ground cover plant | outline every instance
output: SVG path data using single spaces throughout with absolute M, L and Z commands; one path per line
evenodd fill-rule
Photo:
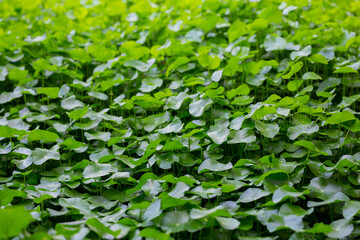
M 0 7 L 0 239 L 293 239 L 359 239 L 360 232 L 359 115 L 360 2 L 352 0 L 239 0 L 153 0 L 80 0 L 2 0 Z

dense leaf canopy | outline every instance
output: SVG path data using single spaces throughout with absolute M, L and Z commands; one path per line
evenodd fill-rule
M 1 0 L 0 5 L 0 239 L 137 239 L 144 238 L 165 240 L 171 239 L 360 239 L 360 155 L 359 151 L 360 47 L 360 2 L 356 0 L 282 0 L 30 0 Z

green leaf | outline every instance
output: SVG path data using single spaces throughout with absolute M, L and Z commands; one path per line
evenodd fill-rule
M 26 228 L 30 223 L 34 221 L 29 211 L 24 209 L 23 207 L 17 206 L 10 206 L 0 210 L 0 239 L 9 239 L 13 237 L 19 236 L 22 230 Z
M 307 46 L 303 49 L 299 51 L 295 51 L 290 54 L 290 56 L 291 60 L 300 59 L 300 58 L 309 56 L 311 53 L 311 45 L 309 45 Z
M 296 73 L 301 70 L 302 66 L 303 66 L 303 62 L 301 61 L 298 62 L 292 65 L 290 71 L 286 74 L 281 77 L 284 79 L 289 79 Z
M 301 86 L 303 84 L 303 80 L 292 80 L 294 81 L 289 81 L 287 85 L 288 90 L 293 92 L 298 90 Z
M 228 139 L 227 143 L 230 144 L 247 143 L 251 143 L 256 141 L 256 137 L 253 131 L 249 128 L 245 128 L 240 130 L 235 130 L 231 131 L 229 135 L 228 134 Z
M 315 207 L 329 204 L 331 203 L 342 202 L 350 200 L 344 193 L 340 192 L 338 192 L 329 198 L 325 200 L 320 202 L 308 201 L 307 206 L 310 207 Z
M 228 99 L 231 99 L 238 95 L 248 95 L 250 92 L 250 88 L 245 84 L 243 84 L 241 85 L 235 89 L 233 89 L 227 92 L 226 95 Z
M 278 124 L 264 123 L 260 121 L 256 121 L 255 124 L 256 129 L 264 136 L 268 138 L 272 138 L 276 136 L 279 132 L 280 130 L 280 126 L 279 128 Z
M 86 225 L 100 236 L 105 236 L 105 234 L 109 234 L 114 237 L 116 237 L 120 234 L 121 230 L 120 229 L 115 231 L 114 231 L 107 227 L 98 219 L 94 217 L 93 218 L 89 218 L 86 222 Z
M 285 186 L 279 188 L 275 190 L 275 191 L 273 194 L 272 200 L 274 203 L 278 203 L 282 201 L 287 198 L 292 197 L 298 197 L 302 196 L 303 193 L 297 191 L 295 188 L 285 185 Z
M 307 57 L 307 61 L 308 60 L 313 63 L 329 64 L 328 63 L 327 59 L 322 55 L 320 54 L 315 54 L 309 57 Z
M 61 101 L 61 106 L 63 109 L 70 110 L 77 108 L 83 108 L 85 106 L 84 103 L 76 99 L 75 96 L 70 96 L 72 97 L 69 97 Z
M 186 57 L 180 56 L 182 57 L 178 57 L 172 64 L 170 64 L 166 71 L 166 76 L 168 76 L 171 72 L 175 70 L 179 67 L 190 62 L 190 59 Z
M 205 159 L 201 164 L 198 169 L 198 172 L 199 174 L 207 171 L 217 172 L 221 171 L 225 171 L 233 168 L 233 166 L 231 162 L 230 162 L 226 164 L 221 163 L 213 159 Z
M 317 233 L 326 233 L 324 234 L 331 232 L 332 230 L 332 229 L 330 225 L 327 225 L 323 223 L 315 223 L 313 227 L 309 230 L 307 230 L 308 232 L 316 234 Z
M 200 99 L 191 103 L 189 106 L 189 113 L 194 116 L 197 117 L 198 117 L 202 116 L 204 112 L 206 107 L 214 102 L 209 98 L 204 98 L 206 99 Z
M 319 131 L 319 126 L 314 122 L 310 122 L 312 123 L 298 125 L 291 127 L 288 128 L 288 132 L 287 133 L 289 137 L 290 140 L 294 140 L 300 136 L 301 134 L 305 134 L 309 135 Z
M 36 165 L 40 165 L 51 159 L 56 160 L 60 160 L 60 154 L 55 149 L 53 150 L 42 149 L 40 148 L 36 148 L 36 149 L 32 151 L 31 156 L 33 159 L 33 163 Z
M 261 189 L 257 188 L 248 188 L 248 189 L 244 191 L 244 192 L 240 194 L 240 197 L 237 202 L 243 203 L 247 203 L 255 201 L 263 197 L 270 195 L 270 193 Z
M 281 216 L 273 214 L 270 218 L 266 225 L 270 233 L 278 230 L 290 228 L 294 231 L 299 232 L 303 231 L 304 225 L 301 217 L 295 215 Z
M 27 196 L 27 194 L 25 192 L 11 189 L 2 189 L 4 190 L 0 190 L 0 206 L 5 206 L 12 202 L 14 198 L 15 197 L 19 197 L 26 198 Z
M 321 80 L 322 78 L 317 74 L 313 72 L 305 72 L 307 73 L 303 74 L 302 79 L 307 80 Z
M 227 128 L 222 126 L 216 125 L 215 126 L 211 126 L 209 132 L 208 130 L 207 134 L 211 139 L 214 143 L 219 144 L 219 145 L 226 141 L 228 136 L 230 132 L 231 131 Z
M 96 178 L 108 175 L 109 174 L 112 172 L 116 172 L 118 170 L 110 164 L 104 164 L 96 163 L 92 163 L 85 168 L 83 172 L 84 178 Z
M 139 89 L 140 91 L 145 92 L 145 93 L 150 92 L 156 89 L 157 88 L 162 86 L 163 82 L 164 81 L 160 78 L 146 78 L 142 80 L 142 83 Z
M 286 39 L 279 37 L 271 35 L 267 35 L 264 42 L 264 46 L 265 50 L 269 52 L 270 51 L 280 50 L 284 50 L 286 46 L 287 42 Z
M 201 66 L 208 69 L 215 69 L 219 67 L 220 65 L 221 59 L 216 55 L 211 55 L 205 54 L 203 53 L 202 55 L 201 53 L 197 59 Z
M 249 30 L 250 31 L 257 31 L 266 29 L 268 26 L 268 22 L 264 19 L 260 18 L 256 18 L 253 22 L 248 24 L 247 27 Z
M 139 234 L 139 236 L 153 239 L 160 240 L 166 240 L 170 239 L 170 237 L 169 235 L 159 231 L 157 229 L 153 228 L 146 228 L 142 230 L 141 230 Z
M 78 120 L 87 114 L 88 110 L 88 108 L 86 107 L 81 109 L 70 111 L 72 112 L 68 113 L 69 118 L 70 118 L 76 121 Z
M 211 216 L 216 217 L 218 216 L 223 217 L 231 217 L 227 210 L 225 210 L 223 206 L 219 205 L 215 207 L 210 209 L 199 209 L 193 208 L 190 212 L 190 218 L 193 219 L 199 219 Z
M 152 115 L 143 119 L 142 120 L 143 126 L 146 132 L 151 132 L 161 124 L 162 124 L 169 121 L 170 119 L 169 113 L 167 112 L 162 113 L 153 115 Z
M 238 228 L 240 224 L 240 223 L 237 219 L 231 218 L 219 217 L 215 217 L 215 218 L 220 225 L 220 226 L 226 230 L 233 230 Z
M 137 60 L 131 60 L 124 63 L 124 66 L 128 67 L 132 67 L 141 72 L 147 72 L 152 66 L 155 63 L 156 59 L 154 58 L 152 58 L 145 63 Z
M 31 131 L 28 135 L 28 141 L 30 142 L 35 141 L 52 142 L 56 142 L 57 139 L 59 139 L 59 136 L 55 133 L 43 130 L 38 129 Z
M 355 94 L 357 95 L 353 95 L 348 97 L 344 96 L 342 100 L 339 104 L 338 106 L 339 108 L 343 108 L 348 107 L 358 100 L 360 98 L 360 94 Z
M 54 197 L 48 194 L 45 194 L 41 195 L 41 196 L 34 199 L 34 202 L 38 204 L 39 204 L 48 199 L 50 199 L 54 198 Z
M 162 217 L 161 222 L 161 229 L 162 229 L 167 232 L 174 233 L 184 231 L 189 221 L 189 216 L 187 212 L 181 211 L 172 211 L 167 213 Z
M 331 223 L 330 225 L 332 229 L 332 231 L 328 233 L 325 233 L 328 237 L 335 238 L 339 239 L 344 238 L 348 236 L 353 232 L 354 228 L 354 227 L 350 222 L 349 220 L 344 219 L 340 219 Z
M 360 210 L 360 202 L 352 200 L 346 202 L 342 210 L 342 213 L 345 219 L 352 219 L 353 217 L 354 216 L 358 214 Z
M 28 71 L 26 70 L 22 70 L 17 68 L 13 68 L 9 73 L 8 76 L 10 80 L 15 81 L 19 81 L 17 82 L 21 81 L 27 77 L 28 73 Z
M 158 131 L 163 134 L 174 133 L 172 132 L 177 133 L 181 131 L 183 127 L 183 124 L 180 119 L 176 116 L 170 124 L 163 128 L 158 130 Z
M 18 130 L 14 128 L 12 128 L 8 126 L 0 126 L 0 137 L 5 138 L 11 138 L 15 136 L 21 136 L 25 134 L 27 132 L 24 130 Z
M 36 89 L 38 94 L 44 94 L 50 98 L 54 99 L 57 98 L 58 98 L 59 92 L 60 89 L 57 87 L 41 87 L 43 88 L 38 88 Z
M 280 23 L 282 20 L 282 13 L 276 5 L 272 4 L 267 4 L 265 10 L 264 8 L 258 16 L 264 19 L 270 23 Z
M 335 70 L 334 73 L 358 73 L 358 71 L 350 67 L 346 66 L 342 67 L 341 67 Z
M 341 112 L 332 114 L 326 121 L 324 125 L 331 124 L 338 124 L 349 121 L 358 119 L 350 112 L 348 111 L 343 111 Z
M 238 20 L 236 20 L 230 27 L 227 32 L 230 43 L 235 42 L 233 41 L 240 37 L 246 34 L 247 33 L 247 29 L 246 24 Z

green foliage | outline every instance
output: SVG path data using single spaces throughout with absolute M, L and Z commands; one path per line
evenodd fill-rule
M 359 116 L 360 82 L 359 78 L 360 4 L 355 0 L 304 1 L 282 0 L 243 1 L 215 0 L 116 0 L 80 1 L 37 0 L 29 1 L 1 0 L 0 8 L 0 239 L 292 239 L 359 239 L 360 193 L 360 121 Z

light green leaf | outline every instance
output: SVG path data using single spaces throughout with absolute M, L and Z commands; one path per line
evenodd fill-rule
M 339 108 L 343 108 L 348 107 L 358 100 L 360 98 L 360 94 L 356 94 L 348 97 L 344 96 L 342 100 L 339 104 L 338 106 Z
M 302 195 L 302 192 L 298 192 L 295 188 L 285 185 L 285 186 L 278 188 L 277 188 L 273 194 L 272 200 L 274 203 L 278 203 L 285 199 L 285 198 L 292 197 L 298 197 Z
M 303 218 L 295 215 L 282 216 L 276 215 L 272 215 L 269 220 L 266 224 L 267 228 L 268 228 L 269 232 L 273 232 L 278 230 L 285 229 L 289 228 L 297 232 L 301 232 L 303 230 L 304 226 L 302 219 Z
M 103 164 L 97 163 L 93 163 L 89 165 L 84 169 L 83 174 L 85 179 L 88 178 L 96 178 L 104 176 L 110 174 L 111 172 L 115 172 L 118 170 L 115 168 L 110 164 Z
M 331 223 L 330 225 L 332 229 L 333 230 L 329 233 L 324 233 L 329 237 L 337 239 L 341 239 L 344 238 L 348 236 L 353 232 L 354 228 L 353 224 L 351 224 L 349 220 L 344 219 L 340 219 Z
M 226 141 L 227 138 L 230 132 L 230 131 L 228 128 L 217 125 L 213 126 L 211 126 L 209 132 L 208 130 L 207 134 L 211 139 L 214 143 L 219 144 L 219 145 Z
M 309 56 L 311 53 L 311 45 L 309 45 L 307 46 L 301 50 L 299 51 L 293 51 L 290 55 L 291 60 L 300 59 L 300 58 Z
M 91 133 L 85 132 L 84 135 L 88 141 L 93 140 L 98 140 L 106 142 L 111 139 L 111 133 L 109 132 L 103 132 L 97 131 L 99 132 Z
M 235 130 L 231 131 L 228 137 L 228 144 L 247 143 L 255 142 L 256 141 L 256 137 L 254 133 L 251 129 L 247 128 L 246 128 L 239 130 Z
M 317 74 L 313 72 L 305 72 L 307 73 L 303 74 L 302 79 L 307 80 L 321 80 L 322 78 Z
M 199 209 L 193 208 L 190 212 L 190 218 L 193 219 L 200 219 L 205 217 L 212 216 L 217 217 L 215 216 L 231 217 L 231 216 L 228 212 L 223 206 L 219 205 L 215 207 L 210 209 Z
M 189 106 L 189 113 L 195 117 L 199 117 L 203 115 L 205 108 L 206 107 L 214 102 L 210 99 L 212 98 L 207 98 L 205 99 L 200 99 L 191 103 Z
M 124 63 L 124 66 L 128 67 L 132 67 L 136 69 L 141 72 L 147 72 L 155 62 L 157 60 L 154 58 L 152 58 L 145 63 L 137 60 L 131 60 Z
M 164 112 L 164 113 L 157 114 L 149 116 L 143 119 L 142 120 L 143 126 L 146 132 L 151 132 L 160 125 L 170 120 L 170 116 L 168 112 Z
M 310 122 L 312 123 L 298 125 L 291 127 L 288 128 L 288 132 L 287 133 L 289 137 L 289 139 L 293 140 L 297 138 L 302 134 L 306 134 L 309 135 L 318 131 L 319 131 L 319 126 L 314 122 Z
M 50 150 L 46 149 L 36 148 L 36 149 L 32 151 L 31 156 L 35 165 L 40 165 L 47 161 L 51 159 L 56 160 L 60 160 L 60 155 L 58 151 L 54 150 Z
M 171 63 L 167 69 L 166 74 L 166 76 L 170 75 L 168 74 L 175 70 L 179 67 L 185 64 L 189 63 L 190 59 L 186 57 L 182 56 L 180 57 L 179 57 L 172 63 Z
M 264 123 L 260 121 L 256 121 L 255 124 L 256 129 L 264 136 L 268 138 L 272 138 L 276 136 L 279 132 L 280 128 L 277 123 L 272 124 Z
M 63 109 L 70 110 L 77 108 L 83 108 L 85 106 L 84 103 L 78 100 L 76 100 L 75 96 L 70 96 L 72 97 L 69 97 L 61 101 L 61 106 Z
M 332 196 L 329 198 L 325 200 L 320 202 L 308 201 L 307 206 L 310 207 L 315 207 L 330 204 L 330 203 L 341 202 L 351 200 L 344 194 L 345 193 L 340 192 L 336 193 Z
M 97 99 L 106 101 L 108 98 L 109 97 L 105 94 L 100 92 L 92 91 L 90 91 L 88 94 L 88 95 Z
M 358 214 L 360 210 L 360 202 L 352 200 L 346 202 L 342 210 L 342 213 L 345 219 L 350 219 L 354 216 Z
M 157 217 L 160 216 L 162 212 L 161 207 L 161 201 L 162 200 L 158 199 L 156 200 L 150 204 L 150 205 L 145 211 L 143 216 L 143 220 L 146 222 L 148 222 Z
M 139 89 L 140 91 L 145 92 L 145 93 L 150 92 L 156 89 L 157 88 L 162 86 L 163 82 L 164 81 L 160 78 L 146 78 L 142 80 L 142 83 Z
M 207 171 L 219 172 L 220 171 L 225 171 L 233 168 L 233 166 L 231 162 L 230 162 L 226 164 L 221 163 L 213 159 L 205 159 L 201 164 L 198 169 L 198 172 L 199 174 Z
M 173 132 L 177 133 L 181 131 L 183 127 L 183 124 L 180 119 L 176 115 L 173 120 L 170 124 L 163 128 L 158 130 L 160 133 L 165 134 L 171 133 Z
M 284 50 L 286 46 L 287 42 L 286 39 L 279 37 L 271 35 L 267 35 L 264 42 L 264 46 L 265 50 L 269 52 L 270 51 L 280 50 Z
M 161 220 L 161 229 L 168 232 L 174 233 L 182 231 L 184 231 L 189 221 L 189 216 L 187 212 L 181 211 L 172 211 L 167 213 L 166 213 L 162 219 Z
M 270 195 L 270 193 L 261 189 L 257 188 L 248 188 L 248 189 L 244 191 L 244 192 L 240 194 L 240 197 L 237 202 L 243 203 L 247 203 L 255 201 L 263 197 Z
M 215 217 L 216 221 L 217 220 L 221 227 L 227 230 L 233 230 L 238 228 L 240 224 L 240 223 L 237 219 L 231 218 L 219 217 Z
M 211 80 L 215 82 L 219 82 L 220 81 L 222 76 L 223 70 L 216 70 L 218 71 L 214 71 L 211 76 Z
M 165 105 L 165 109 L 169 109 L 178 110 L 181 106 L 184 100 L 189 97 L 187 93 L 185 92 L 181 92 L 176 96 L 170 96 L 166 101 Z

